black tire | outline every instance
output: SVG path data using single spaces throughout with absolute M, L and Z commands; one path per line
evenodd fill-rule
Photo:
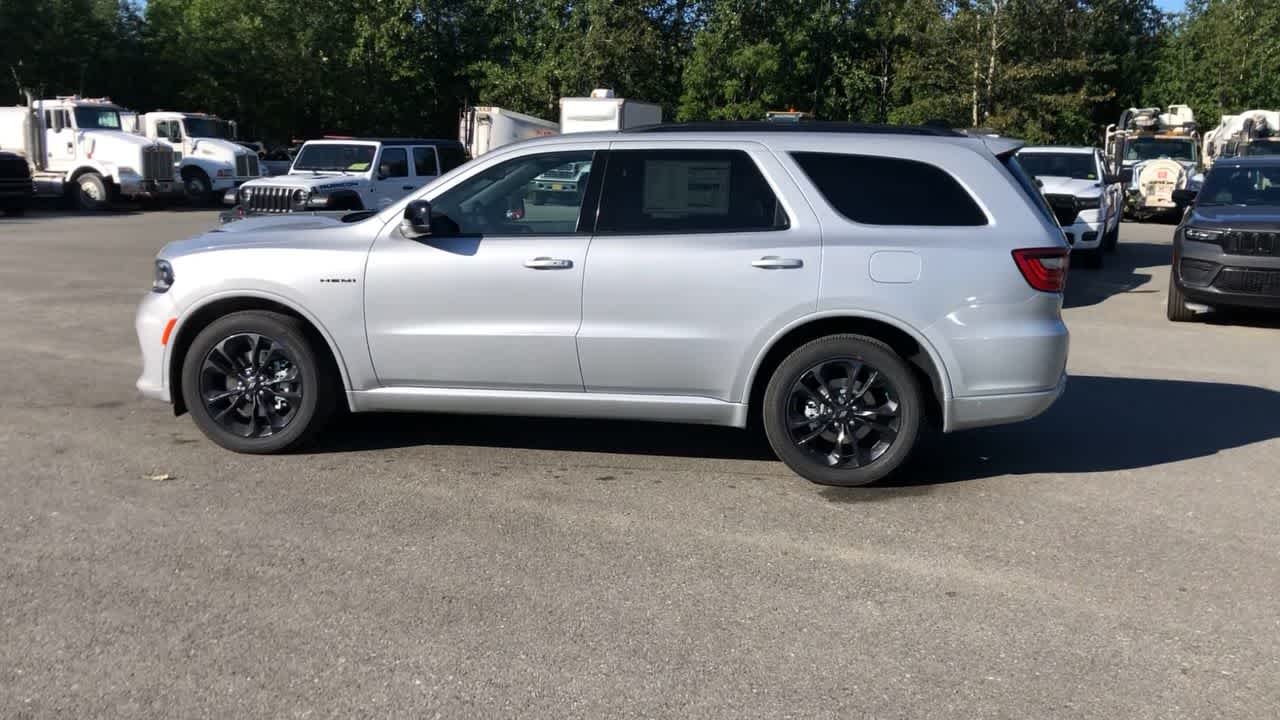
M 9 217 L 20 217 L 25 216 L 26 208 L 22 207 L 12 207 L 10 208 L 5 208 L 3 211 L 4 216 Z
M 1196 320 L 1196 313 L 1186 307 L 1186 299 L 1174 278 L 1175 268 L 1171 268 L 1167 304 L 1167 319 L 1173 322 L 1190 322 Z
M 109 206 L 111 198 L 111 191 L 107 183 L 102 176 L 95 172 L 85 172 L 70 184 L 69 188 L 72 194 L 74 204 L 77 209 L 88 212 L 94 212 L 104 210 Z
M 1116 227 L 1104 234 L 1102 245 L 1103 250 L 1107 252 L 1112 252 L 1116 251 L 1118 247 L 1119 231 L 1120 230 L 1119 223 L 1117 223 Z
M 197 168 L 186 171 L 183 175 L 183 182 L 184 192 L 189 201 L 193 204 L 201 206 L 211 204 L 214 198 L 214 193 L 210 179 L 204 171 Z
M 1101 245 L 1098 248 L 1090 250 L 1074 250 L 1071 255 L 1071 265 L 1087 269 L 1100 269 L 1103 265 L 1103 249 Z
M 859 486 L 882 480 L 905 463 L 915 445 L 924 412 L 924 397 L 910 366 L 884 342 L 865 336 L 846 334 L 823 337 L 803 345 L 784 359 L 771 376 L 762 403 L 762 420 L 767 439 L 778 457 L 797 474 L 817 484 L 840 486 Z M 850 447 L 856 462 L 845 462 L 844 447 Z M 847 368 L 845 378 L 829 371 L 831 367 Z M 854 396 L 845 403 L 840 402 L 841 389 Z M 853 441 L 847 446 L 842 437 Z M 835 402 L 818 402 L 824 398 Z
M 261 454 L 295 450 L 311 441 L 333 415 L 339 386 L 329 363 L 320 354 L 302 322 L 290 316 L 264 311 L 248 311 L 229 314 L 211 323 L 196 336 L 184 359 L 182 371 L 182 394 L 189 412 L 201 431 L 216 443 L 235 452 Z M 253 361 L 257 373 L 226 373 L 217 368 L 221 366 L 241 371 Z M 234 396 L 206 403 L 206 399 L 220 395 Z M 262 347 L 260 338 L 265 338 L 271 344 Z M 216 359 L 215 347 L 223 360 Z

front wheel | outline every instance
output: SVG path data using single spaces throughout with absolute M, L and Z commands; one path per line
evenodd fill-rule
M 230 314 L 214 322 L 199 333 L 188 350 L 183 363 L 182 392 L 186 406 L 204 434 L 223 447 L 242 453 L 270 453 L 299 448 L 315 436 L 334 412 L 337 384 L 298 319 L 289 316 L 265 311 L 249 311 Z
M 866 485 L 885 478 L 904 464 L 916 443 L 923 410 L 923 397 L 918 383 L 907 362 L 880 340 L 858 335 L 834 335 L 812 341 L 792 352 L 775 370 L 766 389 L 762 408 L 764 429 L 772 449 L 787 466 L 803 477 L 817 484 L 844 486 Z
M 1168 320 L 1172 322 L 1190 322 L 1196 320 L 1196 313 L 1187 308 L 1185 296 L 1179 287 L 1173 275 L 1176 271 L 1176 267 L 1171 269 L 1166 312 Z
M 78 177 L 72 184 L 72 189 L 75 194 L 74 198 L 77 208 L 84 211 L 97 211 L 105 209 L 110 203 L 109 187 L 103 177 L 95 172 L 86 172 Z
M 188 173 L 184 179 L 184 191 L 190 201 L 197 204 L 203 204 L 211 202 L 213 193 L 211 183 L 207 175 L 203 171 L 195 170 Z

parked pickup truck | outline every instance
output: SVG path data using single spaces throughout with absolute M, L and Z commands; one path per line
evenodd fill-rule
M 455 140 L 425 139 L 379 139 L 327 138 L 306 142 L 296 155 L 288 174 L 255 179 L 225 194 L 223 202 L 238 206 L 233 215 L 289 213 L 303 211 L 316 211 L 381 209 L 465 161 L 464 147 Z

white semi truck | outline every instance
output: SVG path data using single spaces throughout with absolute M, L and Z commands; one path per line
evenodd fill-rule
M 459 140 L 465 148 L 469 157 L 474 158 L 504 145 L 537 137 L 559 134 L 559 127 L 556 123 L 498 107 L 488 106 L 467 107 L 461 115 L 459 129 Z
M 128 111 L 105 98 L 93 99 L 69 96 L 37 101 L 28 94 L 28 105 L 0 108 L 0 150 L 16 153 L 28 161 L 37 196 L 69 197 L 81 210 L 96 210 L 106 208 L 115 197 L 136 198 L 165 197 L 180 194 L 181 186 L 176 180 L 174 151 L 165 145 L 126 131 L 120 114 Z
M 177 159 L 177 171 L 185 192 L 192 200 L 204 202 L 220 199 L 226 191 L 262 176 L 259 157 L 254 151 L 236 142 L 236 124 L 209 114 L 166 111 L 147 112 L 137 118 L 137 133 L 172 148 Z
M 1207 168 L 1220 157 L 1280 154 L 1280 110 L 1247 110 L 1237 115 L 1223 115 L 1218 126 L 1204 135 L 1204 162 Z

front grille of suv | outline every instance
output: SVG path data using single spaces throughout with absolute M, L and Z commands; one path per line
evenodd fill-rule
M 144 148 L 142 152 L 143 162 L 143 177 L 148 180 L 170 182 L 174 181 L 175 173 L 174 167 L 175 157 L 173 150 L 167 147 L 157 145 Z
M 288 213 L 294 211 L 294 197 L 299 194 L 305 194 L 305 190 L 295 187 L 264 186 L 260 187 L 246 187 L 240 192 L 250 194 L 245 210 L 252 212 L 267 213 Z
M 1280 231 L 1242 231 L 1234 230 L 1226 232 L 1222 239 L 1222 245 L 1225 252 L 1231 255 L 1267 256 L 1280 256 Z
M 1075 197 L 1070 195 L 1050 194 L 1044 196 L 1060 225 L 1064 227 L 1072 225 L 1075 221 L 1078 214 L 1078 210 Z
M 257 177 L 259 174 L 259 158 L 255 155 L 246 155 L 236 155 L 236 168 L 235 173 L 236 177 Z
M 1280 297 L 1280 270 L 1262 270 L 1242 268 L 1227 268 L 1221 269 L 1212 286 L 1224 292 L 1240 294 Z

